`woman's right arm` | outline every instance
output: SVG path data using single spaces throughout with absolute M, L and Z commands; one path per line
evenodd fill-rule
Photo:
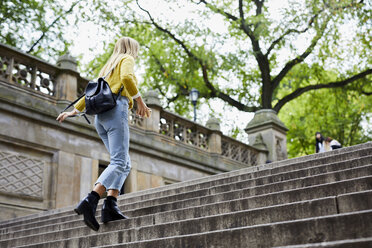
M 120 69 L 120 79 L 121 79 L 124 86 L 132 98 L 135 99 L 139 97 L 140 96 L 139 91 L 137 87 L 136 82 L 134 78 L 134 59 L 132 56 L 128 56 L 122 61 Z
M 140 95 L 139 91 L 137 87 L 136 82 L 134 78 L 134 59 L 132 56 L 128 56 L 127 58 L 123 60 L 122 65 L 121 63 L 120 77 L 124 85 L 131 97 L 137 101 L 137 109 L 136 114 L 143 117 L 150 117 L 151 113 L 151 109 L 147 107 L 147 106 Z

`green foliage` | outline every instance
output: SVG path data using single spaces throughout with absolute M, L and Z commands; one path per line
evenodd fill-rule
M 240 15 L 238 1 L 228 0 L 205 1 L 209 4 L 186 0 L 158 0 L 157 3 L 167 3 L 165 8 L 150 12 L 151 17 L 139 8 L 134 0 L 113 1 L 103 0 L 83 1 L 69 15 L 64 2 L 48 0 L 8 0 L 0 2 L 0 41 L 27 51 L 44 32 L 46 34 L 31 54 L 56 59 L 59 54 L 67 50 L 71 41 L 65 41 L 64 33 L 67 28 L 74 30 L 77 23 L 87 22 L 96 24 L 102 31 L 104 49 L 86 66 L 85 73 L 90 77 L 95 77 L 112 52 L 116 39 L 122 36 L 131 36 L 140 42 L 141 48 L 137 64 L 141 71 L 141 92 L 153 88 L 159 90 L 164 107 L 185 116 L 192 116 L 192 107 L 187 96 L 193 87 L 199 90 L 202 103 L 210 107 L 212 113 L 219 115 L 222 110 L 214 109 L 208 100 L 217 98 L 239 109 L 244 106 L 244 111 L 251 112 L 264 106 L 272 108 L 287 96 L 301 88 L 342 81 L 370 68 L 372 56 L 368 56 L 371 50 L 371 7 L 369 2 L 352 0 L 289 0 L 288 6 L 281 9 L 280 18 L 272 16 L 269 4 L 275 1 L 243 1 L 244 22 Z M 290 129 L 290 156 L 311 153 L 314 131 L 323 131 L 346 145 L 363 140 L 360 124 L 371 110 L 368 98 L 360 93 L 371 92 L 371 74 L 336 90 L 323 89 L 298 95 L 285 102 L 279 113 Z M 339 113 L 350 113 L 347 120 L 338 119 L 339 126 L 328 129 Z M 187 17 L 171 18 L 171 13 L 184 9 Z M 319 124 L 315 125 L 306 116 L 316 113 Z M 351 37 L 345 37 L 343 31 L 345 26 L 349 26 Z M 281 72 L 285 73 L 274 87 L 274 80 Z M 234 127 L 229 133 L 236 137 L 240 130 Z M 316 100 L 325 98 L 327 94 L 334 96 L 326 101 Z M 350 140 L 346 138 L 351 132 L 356 139 Z M 350 104 L 345 104 L 344 99 L 349 99 Z M 62 17 L 51 26 L 58 16 Z M 283 70 L 290 64 L 288 71 Z M 338 99 L 336 104 L 332 99 Z M 347 131 L 342 131 L 341 126 Z
M 125 9 L 121 15 L 113 15 L 108 12 L 110 22 L 123 23 L 117 36 L 131 36 L 140 42 L 141 46 L 139 64 L 144 68 L 142 90 L 155 87 L 160 93 L 165 107 L 182 115 L 191 117 L 192 107 L 188 99 L 188 94 L 191 88 L 197 88 L 201 93 L 201 97 L 217 116 L 221 113 L 212 107 L 207 100 L 216 97 L 208 86 L 202 72 L 202 63 L 207 70 L 207 79 L 217 91 L 224 93 L 245 105 L 261 106 L 263 90 L 262 68 L 258 66 L 257 53 L 253 51 L 252 42 L 242 28 L 241 19 L 233 20 L 226 13 L 239 17 L 237 1 L 212 1 L 207 5 L 199 4 L 194 11 L 204 22 L 196 22 L 193 18 L 174 21 L 161 14 L 152 13 L 155 26 L 144 11 L 140 14 Z M 360 4 L 350 0 L 329 1 L 305 0 L 303 1 L 289 1 L 289 7 L 284 10 L 279 21 L 275 21 L 269 14 L 266 1 L 260 14 L 256 14 L 256 7 L 253 1 L 244 2 L 245 24 L 253 30 L 253 35 L 258 41 L 263 54 L 280 36 L 284 37 L 273 46 L 268 58 L 271 81 L 289 61 L 297 57 L 296 65 L 289 70 L 276 88 L 272 88 L 272 106 L 297 89 L 313 85 L 342 81 L 368 68 L 371 60 L 370 56 L 366 56 L 370 50 L 367 31 L 370 23 L 370 12 L 366 11 L 368 5 Z M 290 157 L 313 153 L 314 133 L 320 131 L 339 140 L 344 145 L 350 145 L 365 141 L 370 137 L 360 125 L 369 118 L 367 114 L 371 109 L 368 98 L 360 93 L 371 91 L 370 76 L 341 88 L 310 91 L 288 102 L 280 112 L 280 116 L 289 128 L 288 139 L 289 153 Z M 355 27 L 353 39 L 341 42 L 341 26 L 352 23 Z M 222 16 L 226 28 L 217 30 L 208 24 L 208 20 Z M 107 51 L 89 67 L 100 68 L 110 53 L 111 44 L 107 46 Z M 232 127 L 228 134 L 235 137 L 243 131 L 237 127 Z M 175 7 L 182 8 L 194 5 L 186 1 L 178 1 Z M 312 55 L 306 60 L 300 57 L 305 51 Z M 173 1 L 169 1 L 169 12 L 174 8 Z M 340 113 L 347 113 L 346 118 L 340 118 Z M 306 47 L 298 44 L 302 41 L 308 43 Z M 346 55 L 351 54 L 354 60 L 350 61 Z M 287 53 L 287 57 L 283 57 L 282 52 Z
M 65 3 L 49 0 L 42 1 L 40 0 L 8 0 L 0 2 L 0 42 L 12 46 L 36 56 L 55 61 L 57 57 L 65 53 L 72 42 L 68 41 L 64 38 L 64 29 L 68 24 L 68 15 Z
M 287 140 L 288 154 L 290 158 L 315 153 L 315 133 L 319 131 L 325 137 L 329 136 L 337 140 L 344 146 L 349 146 L 365 142 L 372 140 L 372 132 L 370 111 L 372 108 L 372 97 L 358 94 L 356 91 L 346 91 L 342 89 L 324 89 L 316 91 L 308 92 L 287 104 L 280 113 L 279 117 L 289 129 L 287 136 Z M 362 127 L 367 124 L 367 128 Z

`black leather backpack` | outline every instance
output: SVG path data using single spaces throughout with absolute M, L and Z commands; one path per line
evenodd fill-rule
M 86 120 L 90 125 L 90 122 L 85 114 L 92 115 L 99 114 L 109 110 L 116 106 L 116 101 L 118 97 L 121 93 L 123 89 L 123 85 L 117 94 L 112 93 L 111 89 L 109 85 L 104 79 L 113 71 L 115 67 L 113 67 L 104 77 L 100 77 L 97 81 L 89 81 L 85 89 L 85 93 L 78 98 L 66 107 L 61 113 L 63 112 L 73 105 L 83 97 L 85 96 L 85 112 L 80 113 Z M 77 115 L 71 116 L 72 117 L 79 116 Z

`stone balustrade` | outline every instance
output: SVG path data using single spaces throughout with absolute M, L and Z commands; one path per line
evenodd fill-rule
M 252 165 L 257 165 L 259 161 L 258 160 L 259 150 L 255 149 L 252 149 L 252 147 L 248 145 L 231 138 L 226 136 L 224 136 L 221 143 L 222 149 L 222 156 L 224 156 L 242 163 Z
M 90 191 L 99 174 L 110 164 L 110 156 L 98 135 L 93 125 L 89 125 L 83 118 L 70 118 L 61 124 L 55 120 L 59 113 L 72 101 L 82 94 L 89 80 L 81 76 L 77 71 L 77 64 L 74 58 L 67 54 L 60 57 L 54 65 L 5 45 L 0 44 L 0 170 L 2 174 L 2 187 L 0 187 L 0 219 L 19 216 L 31 213 L 75 204 Z M 264 145 L 253 147 L 222 134 L 218 120 L 212 116 L 204 126 L 162 108 L 157 91 L 150 90 L 142 94 L 143 99 L 152 110 L 151 118 L 141 118 L 135 114 L 136 104 L 129 114 L 131 171 L 123 187 L 123 192 L 128 193 L 225 172 L 265 163 L 268 153 Z
M 1 81 L 33 92 L 47 98 L 51 101 L 66 100 L 71 101 L 80 95 L 88 82 L 88 79 L 82 78 L 77 71 L 76 62 L 73 57 L 67 54 L 60 57 L 57 62 L 57 66 L 50 64 L 35 57 L 18 51 L 6 45 L 0 44 L 0 75 Z M 133 127 L 157 132 L 174 140 L 189 145 L 194 146 L 202 150 L 218 153 L 227 158 L 249 165 L 257 165 L 258 161 L 258 154 L 265 151 L 253 147 L 226 136 L 217 130 L 213 130 L 189 120 L 183 117 L 163 109 L 159 103 L 158 96 L 154 90 L 144 95 L 145 100 L 153 110 L 152 119 L 150 120 L 138 117 L 135 113 L 136 107 L 133 108 L 129 116 L 129 122 Z M 210 140 L 210 138 L 213 133 L 217 133 L 222 138 Z M 217 142 L 217 144 L 211 144 L 211 142 Z
M 47 63 L 35 57 L 29 56 L 19 52 L 7 46 L 1 45 L 0 48 L 0 77 L 2 81 L 14 85 L 28 89 L 33 90 L 45 96 L 56 97 L 56 78 L 58 70 L 55 66 Z

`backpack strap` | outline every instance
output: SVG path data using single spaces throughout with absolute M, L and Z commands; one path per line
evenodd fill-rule
M 73 105 L 83 97 L 85 96 L 85 93 L 79 97 L 74 101 L 68 105 L 65 109 L 61 111 L 61 113 L 65 111 Z
M 65 109 L 60 112 L 60 113 L 64 112 L 69 108 L 72 106 L 83 97 L 86 95 L 84 94 L 83 94 L 74 101 L 68 105 Z M 83 113 L 81 114 L 70 116 L 68 117 L 76 117 L 80 115 L 82 115 L 88 123 L 88 124 L 92 124 L 91 123 L 87 117 L 86 116 L 85 112 L 81 112 Z
M 83 112 L 80 114 L 80 113 L 76 115 L 70 116 L 69 117 L 71 118 L 76 117 L 81 115 L 82 116 L 84 117 L 88 124 L 92 124 L 91 123 L 84 112 Z
M 102 78 L 104 79 L 113 71 L 116 66 L 116 65 L 103 77 Z

